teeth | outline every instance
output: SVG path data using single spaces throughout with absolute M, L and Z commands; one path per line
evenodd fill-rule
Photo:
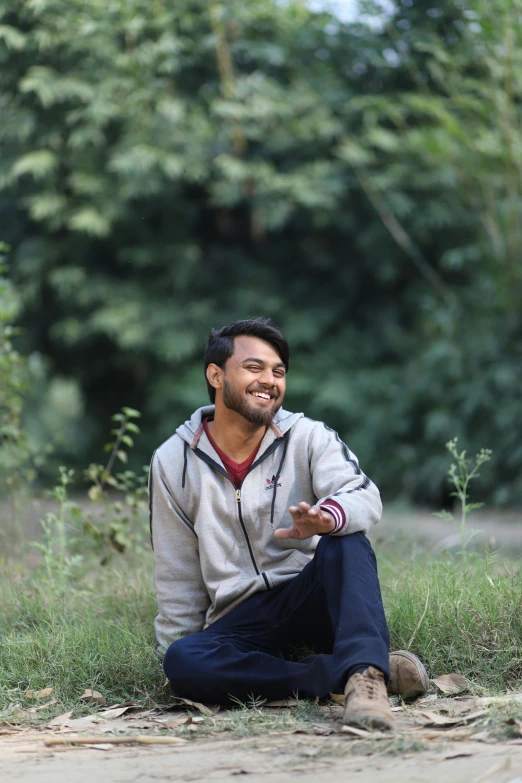
M 259 397 L 263 399 L 271 399 L 271 397 L 269 394 L 265 394 L 257 392 L 252 392 L 253 396 Z

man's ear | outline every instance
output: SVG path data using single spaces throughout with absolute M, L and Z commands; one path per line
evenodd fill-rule
M 206 370 L 206 377 L 210 385 L 216 390 L 222 388 L 222 381 L 224 373 L 222 368 L 215 364 L 211 362 L 208 366 Z

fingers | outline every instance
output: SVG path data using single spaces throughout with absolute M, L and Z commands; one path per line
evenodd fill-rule
M 289 511 L 294 523 L 294 528 L 282 528 L 275 531 L 275 537 L 282 539 L 304 539 L 317 534 L 324 534 L 332 531 L 335 526 L 335 521 L 331 515 L 324 511 L 318 506 L 313 506 L 303 501 L 296 506 L 290 506 Z
M 316 522 L 320 519 L 323 512 L 318 506 L 312 506 L 302 501 L 298 506 L 290 506 L 289 511 L 295 524 L 306 522 Z
M 299 531 L 295 528 L 286 528 L 276 529 L 274 532 L 274 536 L 281 539 L 291 539 L 300 538 Z
M 319 507 L 311 505 L 305 502 L 301 502 L 296 506 L 292 506 L 288 509 L 293 516 L 301 517 L 311 513 L 312 515 L 316 515 L 320 511 Z

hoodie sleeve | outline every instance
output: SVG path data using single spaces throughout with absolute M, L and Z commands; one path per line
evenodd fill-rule
M 362 472 L 356 457 L 341 440 L 336 432 L 318 421 L 310 434 L 309 447 L 309 456 L 314 494 L 318 499 L 317 504 L 329 511 L 328 504 L 339 506 L 344 513 L 344 524 L 339 524 L 336 515 L 332 514 L 336 520 L 336 527 L 330 535 L 339 536 L 361 531 L 367 533 L 372 525 L 376 524 L 381 517 L 382 507 L 379 491 L 373 482 Z
M 152 459 L 149 477 L 149 493 L 151 533 L 155 559 L 155 579 L 158 613 L 155 619 L 155 630 L 158 643 L 158 654 L 163 655 L 168 647 L 176 638 L 201 631 L 204 627 L 206 612 L 210 602 L 201 572 L 197 537 L 192 524 L 176 501 L 156 451 Z

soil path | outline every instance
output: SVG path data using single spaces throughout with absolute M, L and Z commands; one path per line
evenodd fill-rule
M 267 736 L 242 740 L 195 740 L 181 747 L 154 746 L 138 750 L 134 747 L 114 747 L 110 749 L 46 749 L 40 732 L 30 732 L 23 736 L 0 738 L 0 771 L 2 780 L 20 783 L 59 783 L 67 781 L 90 783 L 99 780 L 109 783 L 136 783 L 140 781 L 223 781 L 245 776 L 254 783 L 267 780 L 271 783 L 294 783 L 298 780 L 331 783 L 349 779 L 361 783 L 438 783 L 443 780 L 453 783 L 519 783 L 522 778 L 522 744 L 448 743 L 428 751 L 391 756 L 351 754 L 351 738 L 306 736 Z
M 437 551 L 460 544 L 460 534 L 458 528 L 450 521 L 439 519 L 429 510 L 407 508 L 402 509 L 391 504 L 385 507 L 382 520 L 371 531 L 370 536 L 379 549 L 386 541 L 397 542 L 398 539 L 427 546 Z M 501 510 L 482 509 L 472 513 L 469 517 L 466 526 L 467 535 L 475 532 L 474 543 L 487 544 L 491 549 L 504 548 L 522 550 L 522 510 Z
M 360 783 L 428 783 L 522 783 L 522 725 L 515 729 L 517 722 L 510 719 L 515 739 L 495 741 L 489 710 L 493 702 L 498 709 L 500 701 L 507 710 L 504 720 L 522 705 L 522 694 L 493 699 L 468 697 L 444 698 L 431 695 L 410 706 L 398 705 L 398 698 L 393 698 L 397 730 L 391 733 L 370 733 L 342 726 L 342 704 L 331 703 L 320 707 L 321 721 L 298 724 L 286 722 L 283 729 L 272 729 L 238 739 L 228 738 L 225 732 L 231 714 L 224 710 L 215 715 L 187 717 L 187 711 L 142 711 L 143 718 L 133 711 L 115 718 L 103 718 L 103 711 L 75 720 L 64 715 L 61 723 L 33 728 L 4 723 L 0 728 L 0 779 L 17 783 L 88 783 L 102 779 L 108 783 L 136 783 L 142 781 L 222 781 L 245 775 L 254 783 L 265 779 L 273 783 L 294 783 L 298 780 L 332 782 L 347 779 Z M 272 727 L 280 716 L 292 717 L 292 708 L 267 709 Z M 170 739 L 172 745 L 130 745 L 138 736 L 150 741 Z M 55 747 L 46 747 L 45 740 L 71 743 Z M 92 742 L 88 747 L 73 745 L 76 739 Z M 111 739 L 130 743 L 111 745 Z

